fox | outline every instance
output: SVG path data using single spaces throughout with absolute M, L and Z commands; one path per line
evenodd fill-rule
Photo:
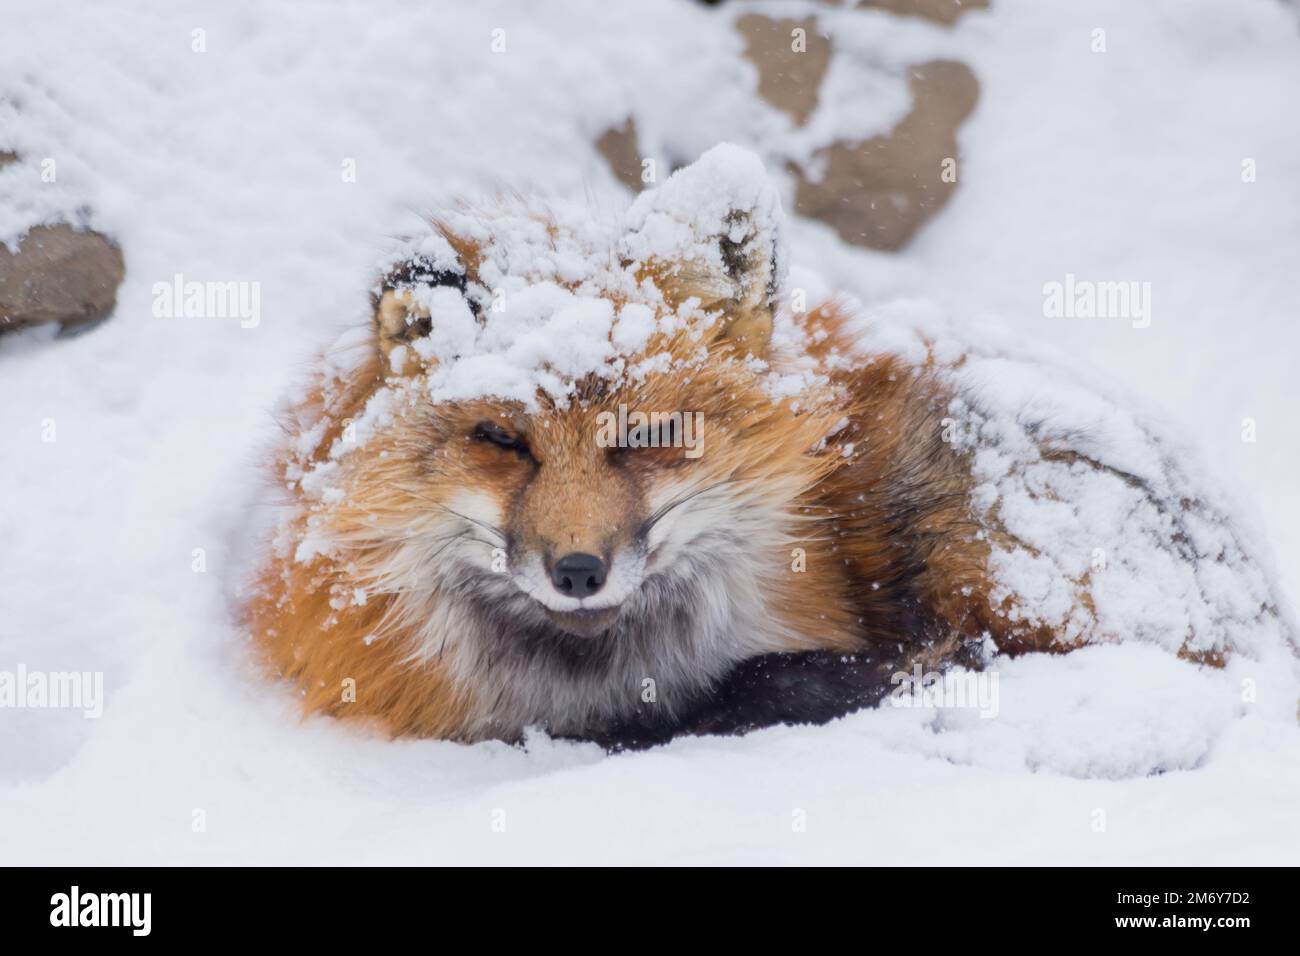
M 617 750 L 655 745 L 682 735 L 743 733 L 779 724 L 820 724 L 883 701 L 913 669 L 981 668 L 997 655 L 1068 652 L 1087 644 L 1130 638 L 1102 620 L 1096 573 L 1071 577 L 1067 614 L 1040 615 L 997 574 L 998 555 L 1036 547 L 981 506 L 980 447 L 952 438 L 952 418 L 977 403 L 951 376 L 966 360 L 928 344 L 920 357 L 862 350 L 855 312 L 838 297 L 791 309 L 780 197 L 756 156 L 725 143 L 641 194 L 612 226 L 578 208 L 520 199 L 453 205 L 381 265 L 367 321 L 322 360 L 310 386 L 281 412 L 287 438 L 270 466 L 282 513 L 243 608 L 248 632 L 266 672 L 296 689 L 304 710 L 366 725 L 388 736 L 519 742 L 532 729 Z M 1211 504 L 1179 493 L 1028 428 L 1034 454 L 1072 473 L 1099 473 L 1161 513 L 1162 545 L 1178 561 L 1193 562 L 1181 513 L 1219 522 Z M 1178 635 L 1178 653 L 1196 665 L 1220 666 L 1231 651 L 1231 624 L 1197 615 Z M 1253 582 L 1236 614 L 1284 632 L 1288 625 L 1267 587 Z M 1249 567 L 1231 534 L 1211 560 Z

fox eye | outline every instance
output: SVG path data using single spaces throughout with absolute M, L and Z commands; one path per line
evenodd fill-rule
M 475 440 L 485 441 L 504 449 L 527 453 L 528 449 L 526 443 L 521 439 L 513 435 L 500 425 L 490 421 L 482 421 L 475 426 L 473 436 Z

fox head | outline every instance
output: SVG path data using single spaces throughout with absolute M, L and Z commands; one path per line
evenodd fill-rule
M 821 627 L 833 642 L 838 623 L 820 611 L 837 604 L 807 590 L 790 567 L 813 518 L 799 501 L 840 456 L 832 438 L 843 414 L 832 389 L 799 358 L 796 329 L 778 306 L 782 263 L 778 201 L 755 158 L 721 147 L 639 199 L 616 228 L 600 228 L 579 213 L 550 209 L 456 211 L 389 265 L 373 297 L 374 319 L 364 358 L 323 389 L 289 477 L 308 501 L 297 560 L 333 562 L 339 608 L 361 601 L 385 601 L 376 636 L 403 635 L 411 659 L 445 659 L 463 681 L 489 681 L 496 700 L 511 699 L 519 720 L 537 719 L 555 728 L 618 709 L 650 679 L 670 708 L 735 662 L 760 652 L 796 649 Z

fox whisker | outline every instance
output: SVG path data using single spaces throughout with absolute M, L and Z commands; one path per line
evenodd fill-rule
M 734 476 L 700 487 L 696 487 L 662 506 L 649 516 L 638 530 L 638 536 L 643 537 L 660 521 L 673 511 L 695 499 L 699 496 L 715 489 L 744 480 L 741 476 Z
M 419 500 L 441 509 L 452 515 L 481 528 L 496 538 L 503 544 L 508 540 L 506 533 L 500 528 L 489 523 L 464 514 L 434 499 L 414 493 L 407 489 L 408 493 Z

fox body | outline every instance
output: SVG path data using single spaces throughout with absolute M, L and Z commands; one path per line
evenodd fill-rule
M 721 148 L 640 199 L 614 233 L 534 207 L 455 211 L 386 266 L 373 297 L 373 321 L 346 356 L 330 355 L 311 391 L 286 414 L 290 440 L 275 466 L 288 510 L 247 605 L 250 631 L 272 672 L 298 685 L 307 710 L 367 721 L 389 734 L 517 740 L 529 726 L 616 746 L 643 744 L 686 732 L 733 732 L 777 722 L 822 721 L 880 699 L 895 672 L 956 662 L 976 667 L 989 652 L 1058 651 L 1109 635 L 1089 626 L 1066 633 L 1020 612 L 990 574 L 990 553 L 1006 530 L 976 516 L 970 451 L 944 433 L 954 394 L 935 359 L 913 363 L 859 353 L 843 310 L 830 301 L 797 313 L 783 307 L 779 204 L 752 160 Z

